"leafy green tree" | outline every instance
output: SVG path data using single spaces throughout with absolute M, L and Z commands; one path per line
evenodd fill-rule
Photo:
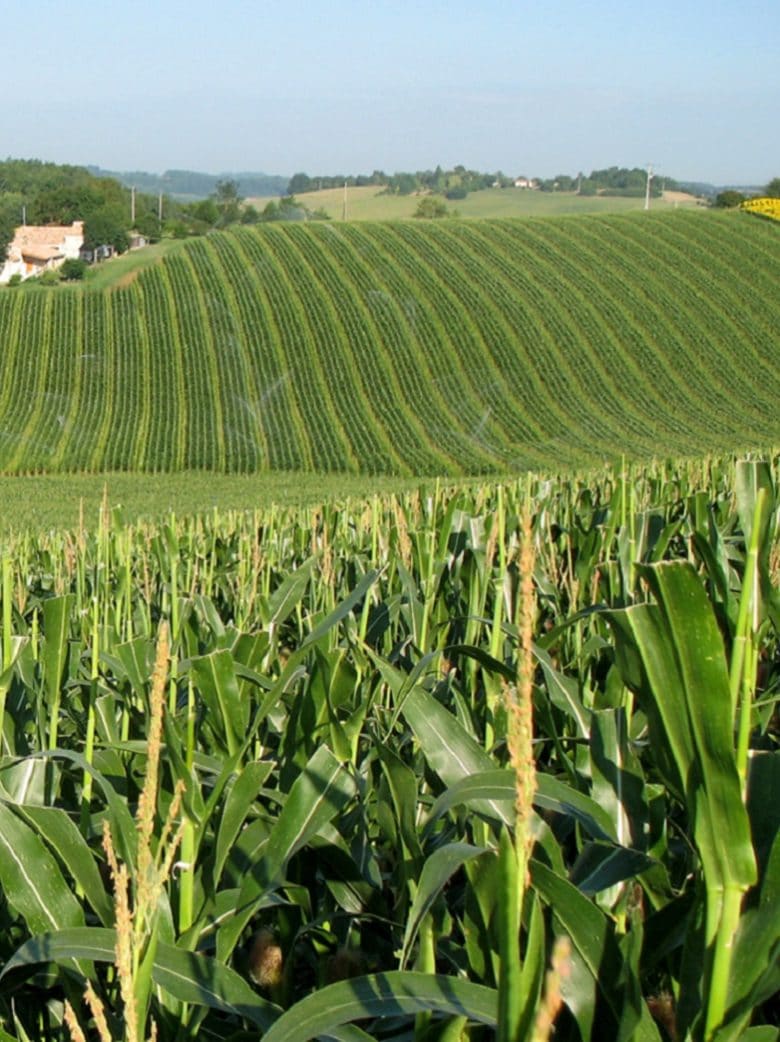
M 293 196 L 287 196 L 281 198 L 278 202 L 270 201 L 263 210 L 261 217 L 262 221 L 306 221 L 311 213 Z
M 426 196 L 419 201 L 414 215 L 416 218 L 429 219 L 436 219 L 446 217 L 448 213 L 447 208 L 443 201 L 433 196 Z
M 288 184 L 287 188 L 287 192 L 289 196 L 313 190 L 316 186 L 316 180 L 311 179 L 306 173 L 300 172 L 293 175 Z
M 88 265 L 85 261 L 79 258 L 68 258 L 63 263 L 59 269 L 59 273 L 62 280 L 67 281 L 76 281 L 83 280 L 87 270 Z
M 106 196 L 97 189 L 87 184 L 75 184 L 73 185 L 62 185 L 40 192 L 28 208 L 28 221 L 34 224 L 59 224 L 68 225 L 77 220 L 82 220 L 107 204 Z
M 7 255 L 7 251 L 14 236 L 15 229 L 19 221 L 19 214 L 20 210 L 15 201 L 4 201 L 0 195 L 0 267 L 5 262 Z
M 136 229 L 146 238 L 148 242 L 158 242 L 161 236 L 161 225 L 159 219 L 155 213 L 149 212 L 145 212 L 140 215 L 136 222 Z
M 247 204 L 242 208 L 240 220 L 242 224 L 249 225 L 258 223 L 261 218 L 260 212 L 251 204 Z
M 776 177 L 771 180 L 765 189 L 765 195 L 774 198 L 780 198 L 780 177 Z
M 91 213 L 84 221 L 84 244 L 87 248 L 94 249 L 102 245 L 111 245 L 119 253 L 125 252 L 129 245 L 129 241 L 126 229 L 126 218 L 121 209 L 114 206 L 105 206 Z
M 715 206 L 719 208 L 734 208 L 739 206 L 745 199 L 744 193 L 734 190 L 726 190 L 715 196 Z
M 224 227 L 230 224 L 236 223 L 240 220 L 242 199 L 239 193 L 239 185 L 235 180 L 225 179 L 217 182 L 212 198 L 217 210 L 217 219 L 215 223 L 217 227 Z
M 189 209 L 190 213 L 195 220 L 200 222 L 209 227 L 215 227 L 218 223 L 220 219 L 220 211 L 215 197 L 212 196 L 192 204 Z

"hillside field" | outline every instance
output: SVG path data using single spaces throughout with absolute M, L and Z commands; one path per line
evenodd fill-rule
M 739 215 L 677 213 L 571 217 L 552 220 L 269 225 L 191 240 L 147 267 L 127 273 L 113 289 L 7 289 L 0 293 L 0 469 L 5 473 L 204 470 L 223 473 L 296 472 L 418 476 L 516 472 L 528 468 L 589 466 L 626 456 L 689 455 L 780 442 L 778 345 L 780 256 L 775 225 Z
M 511 189 L 487 189 L 471 193 L 463 200 L 444 200 L 449 211 L 462 217 L 482 218 L 559 216 L 565 214 L 599 213 L 604 214 L 643 210 L 644 198 L 623 198 L 615 196 L 580 196 L 575 193 Z M 392 220 L 412 218 L 422 195 L 418 193 L 402 196 L 385 194 L 377 185 L 347 188 L 347 220 Z M 343 187 L 303 193 L 297 199 L 312 211 L 322 210 L 332 219 L 341 220 L 343 216 L 344 194 Z M 695 198 L 681 193 L 668 193 L 668 198 L 651 200 L 652 211 L 664 212 L 677 207 L 695 208 Z M 277 197 L 260 197 L 246 200 L 260 210 L 270 201 L 277 201 Z

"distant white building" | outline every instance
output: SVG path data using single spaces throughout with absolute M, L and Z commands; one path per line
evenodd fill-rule
M 52 225 L 44 226 L 35 226 L 23 225 L 16 228 L 14 238 L 9 246 L 6 260 L 0 272 L 0 283 L 7 283 L 13 275 L 18 274 L 24 279 L 40 274 L 45 270 L 59 267 L 68 258 L 78 258 L 84 239 L 82 221 L 75 221 L 69 226 Z
M 535 179 L 524 177 L 517 177 L 514 182 L 514 186 L 517 188 L 532 189 L 537 187 L 537 182 Z

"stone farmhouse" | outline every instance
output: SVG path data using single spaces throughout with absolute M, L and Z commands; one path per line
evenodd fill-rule
M 0 272 L 0 283 L 6 283 L 13 275 L 18 274 L 24 279 L 41 274 L 44 270 L 58 268 L 68 258 L 78 258 L 84 239 L 82 221 L 75 221 L 69 226 L 54 225 L 42 226 L 23 225 L 16 228 L 14 238 L 8 249 L 7 258 Z

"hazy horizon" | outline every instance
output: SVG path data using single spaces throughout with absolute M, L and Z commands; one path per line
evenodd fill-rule
M 780 174 L 780 146 L 773 132 L 780 92 L 776 6 L 768 0 L 746 0 L 741 7 L 716 10 L 699 0 L 681 6 L 659 0 L 651 12 L 613 7 L 596 0 L 535 5 L 484 0 L 479 10 L 458 0 L 413 4 L 378 2 L 367 8 L 353 0 L 312 3 L 296 16 L 269 4 L 225 0 L 216 10 L 204 0 L 145 0 L 98 9 L 86 4 L 67 7 L 41 0 L 31 26 L 25 10 L 4 11 L 8 83 L 20 85 L 2 116 L 4 154 L 118 170 L 260 171 L 275 175 L 391 172 L 455 166 L 545 177 L 612 166 L 646 166 L 683 181 L 760 185 Z

